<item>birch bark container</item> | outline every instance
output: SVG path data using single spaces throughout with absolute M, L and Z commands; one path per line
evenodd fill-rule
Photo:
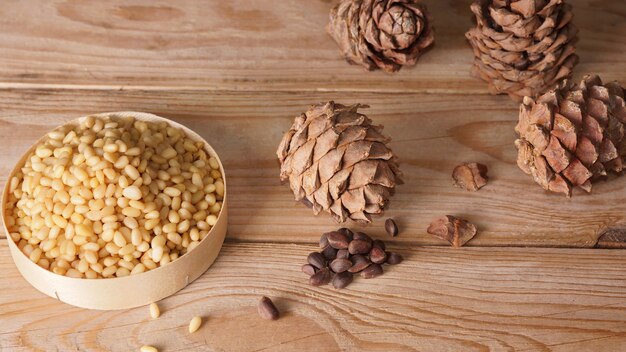
M 209 268 L 216 258 L 222 246 L 227 230 L 227 189 L 226 176 L 220 159 L 212 147 L 200 136 L 185 126 L 153 114 L 138 112 L 114 112 L 90 115 L 96 117 L 133 117 L 137 120 L 152 122 L 165 122 L 170 126 L 182 129 L 189 139 L 203 144 L 206 152 L 217 159 L 224 183 L 224 196 L 221 210 L 216 223 L 202 241 L 192 250 L 166 265 L 141 273 L 123 277 L 92 279 L 68 277 L 56 274 L 39 266 L 30 260 L 18 247 L 9 234 L 6 224 L 6 206 L 9 190 L 9 181 L 5 186 L 2 196 L 2 213 L 3 225 L 12 257 L 22 276 L 35 288 L 47 295 L 69 304 L 84 308 L 106 310 L 125 309 L 149 304 L 174 294 L 196 279 Z M 24 164 L 26 159 L 47 136 L 44 136 L 26 151 L 9 175 L 7 181 L 11 179 Z M 78 125 L 87 117 L 83 117 L 66 123 L 66 125 Z

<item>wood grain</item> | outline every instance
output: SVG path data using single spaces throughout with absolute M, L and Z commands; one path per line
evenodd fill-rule
M 338 291 L 328 287 L 315 288 L 308 285 L 306 277 L 298 270 L 313 246 L 257 244 L 227 244 L 213 267 L 199 279 L 178 294 L 159 302 L 163 314 L 156 320 L 150 320 L 148 307 L 119 311 L 91 311 L 71 307 L 41 294 L 23 280 L 11 262 L 6 244 L 0 243 L 1 285 L 12 289 L 0 291 L 2 330 L 0 334 L 0 349 L 14 351 L 46 350 L 73 351 L 131 351 L 143 344 L 152 344 L 164 351 L 442 351 L 623 351 L 626 347 L 626 261 L 621 251 L 568 249 L 456 249 L 429 247 L 397 248 L 406 258 L 403 263 L 387 269 L 383 276 L 368 281 L 358 277 L 347 289 Z M 256 302 L 263 294 L 271 297 L 282 313 L 281 319 L 274 322 L 263 321 L 256 313 Z M 187 332 L 187 324 L 193 315 L 202 315 L 206 320 L 200 330 L 191 336 Z
M 325 32 L 329 11 L 336 1 L 318 0 L 197 1 L 191 0 L 171 1 L 161 0 L 148 2 L 63 0 L 7 0 L 0 9 L 0 81 L 4 86 L 61 85 L 70 84 L 93 87 L 117 87 L 150 89 L 158 86 L 247 90 L 370 91 L 485 93 L 487 85 L 469 76 L 472 54 L 463 34 L 473 25 L 469 6 L 471 0 L 427 0 L 436 28 L 436 47 L 421 58 L 418 66 L 393 75 L 377 72 L 365 74 L 363 69 L 344 62 L 334 42 Z M 577 53 L 582 57 L 575 75 L 596 72 L 606 79 L 626 79 L 623 65 L 626 48 L 626 3 L 622 0 L 571 0 L 580 34 Z
M 127 110 L 145 111 L 176 120 L 201 134 L 219 153 L 225 165 L 231 194 L 229 241 L 315 242 L 320 234 L 338 225 L 324 214 L 316 217 L 302 205 L 295 203 L 288 185 L 280 185 L 275 151 L 282 134 L 290 125 L 293 118 L 311 103 L 333 99 L 346 103 L 359 102 L 371 104 L 366 114 L 386 127 L 385 132 L 393 137 L 392 147 L 401 159 L 406 183 L 398 189 L 387 214 L 395 218 L 401 230 L 399 241 L 417 244 L 446 244 L 425 231 L 431 220 L 440 215 L 449 214 L 464 217 L 478 225 L 479 233 L 469 244 L 475 246 L 559 246 L 592 247 L 603 230 L 626 222 L 626 177 L 596 184 L 592 195 L 578 193 L 571 199 L 545 192 L 516 167 L 513 129 L 517 115 L 517 106 L 505 97 L 456 95 L 448 96 L 421 94 L 271 92 L 160 91 L 41 90 L 7 89 L 0 91 L 0 137 L 5 147 L 0 149 L 0 174 L 5 176 L 24 150 L 48 130 L 72 118 L 95 112 Z M 491 179 L 487 186 L 474 194 L 452 186 L 451 170 L 463 161 L 476 161 L 488 165 Z M 383 235 L 383 219 L 378 219 L 365 231 Z

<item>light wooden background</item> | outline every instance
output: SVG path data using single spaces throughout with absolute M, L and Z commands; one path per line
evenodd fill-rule
M 4 0 L 0 10 L 0 186 L 25 149 L 50 128 L 76 117 L 95 112 L 130 110 L 150 112 L 176 120 L 203 135 L 221 155 L 228 174 L 231 220 L 226 244 L 214 267 L 183 291 L 161 302 L 163 316 L 151 322 L 146 308 L 111 312 L 89 311 L 71 307 L 40 294 L 20 277 L 10 258 L 6 242 L 0 239 L 0 351 L 130 351 L 148 343 L 167 351 L 626 351 L 626 255 L 620 250 L 591 249 L 606 230 L 621 234 L 626 226 L 626 177 L 595 185 L 593 195 L 575 194 L 572 200 L 545 193 L 515 166 L 514 130 L 518 107 L 506 97 L 488 95 L 485 84 L 468 76 L 472 55 L 463 35 L 472 24 L 468 0 L 425 0 L 435 18 L 436 47 L 421 58 L 418 66 L 390 75 L 379 72 L 369 73 L 345 63 L 324 28 L 334 0 L 88 1 Z M 393 138 L 392 147 L 401 159 L 406 183 L 399 188 L 389 211 L 401 228 L 400 236 L 388 242 L 408 259 L 376 280 L 358 280 L 346 290 L 309 287 L 299 268 L 321 233 L 337 227 L 328 217 L 314 217 L 306 207 L 295 204 L 287 186 L 280 184 L 274 152 L 284 129 L 310 104 L 331 99 L 343 103 L 363 102 L 372 106 L 366 113 Z M 619 0 L 572 0 L 579 30 L 577 79 L 590 72 L 626 83 L 626 2 Z M 465 248 L 454 250 L 424 231 L 432 218 L 445 213 L 466 217 L 477 225 L 480 233 Z M 489 166 L 490 184 L 475 194 L 452 187 L 451 168 L 463 161 L 479 161 Z M 261 294 L 273 297 L 284 317 L 275 322 L 262 321 L 256 314 L 256 301 Z M 208 320 L 194 336 L 185 332 L 190 317 L 200 314 Z M 365 231 L 385 239 L 381 218 Z M 603 240 L 602 247 L 620 245 Z

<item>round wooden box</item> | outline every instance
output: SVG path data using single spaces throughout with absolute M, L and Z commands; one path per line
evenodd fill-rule
M 118 278 L 98 279 L 72 278 L 56 274 L 41 267 L 29 260 L 8 234 L 5 218 L 6 202 L 8 198 L 9 181 L 5 186 L 2 196 L 2 213 L 3 225 L 12 257 L 22 276 L 33 286 L 45 294 L 69 304 L 84 308 L 105 310 L 124 309 L 145 305 L 160 300 L 177 292 L 196 279 L 209 268 L 216 258 L 222 246 L 227 230 L 227 190 L 226 177 L 223 166 L 216 152 L 203 138 L 185 126 L 153 114 L 138 112 L 114 112 L 90 115 L 96 117 L 110 116 L 114 118 L 133 117 L 138 120 L 157 122 L 164 121 L 173 127 L 182 129 L 191 140 L 203 142 L 207 153 L 218 160 L 224 183 L 224 197 L 221 211 L 215 225 L 197 247 L 169 264 L 143 273 Z M 24 164 L 26 159 L 47 136 L 38 141 L 24 154 L 6 179 L 11 180 L 14 175 Z M 75 125 L 87 117 L 81 117 L 66 124 Z

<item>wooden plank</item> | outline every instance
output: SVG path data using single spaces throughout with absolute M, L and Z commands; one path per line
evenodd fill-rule
M 152 344 L 164 351 L 339 351 L 548 351 L 623 351 L 626 347 L 626 262 L 622 252 L 609 250 L 484 248 L 453 249 L 430 247 L 400 248 L 407 260 L 388 269 L 383 276 L 369 280 L 358 278 L 346 289 L 338 291 L 328 286 L 317 288 L 309 286 L 299 268 L 312 246 L 263 244 L 227 244 L 212 269 L 181 292 L 160 302 L 162 316 L 156 320 L 150 319 L 147 307 L 109 312 L 84 310 L 66 305 L 41 294 L 23 280 L 12 263 L 5 243 L 0 243 L 1 285 L 12 289 L 0 291 L 0 318 L 3 328 L 0 334 L 0 349 L 15 351 L 38 350 L 83 351 L 131 351 L 143 344 Z M 282 313 L 281 319 L 274 322 L 263 321 L 256 313 L 256 303 L 261 295 L 271 296 Z M 196 315 L 205 316 L 205 323 L 197 333 L 190 335 L 186 331 L 189 320 Z
M 11 0 L 4 3 L 0 11 L 0 81 L 5 86 L 40 84 L 75 84 L 87 86 L 140 87 L 170 86 L 192 88 L 200 87 L 245 90 L 334 90 L 486 93 L 486 85 L 468 76 L 472 54 L 463 34 L 473 25 L 469 6 L 471 0 L 427 1 L 436 25 L 436 48 L 423 56 L 417 67 L 392 75 L 379 72 L 366 74 L 362 68 L 345 64 L 333 40 L 325 32 L 329 10 L 337 1 L 289 1 L 285 0 L 231 1 L 212 0 L 200 3 L 194 0 L 176 1 L 158 0 L 142 5 L 130 5 L 125 1 L 77 1 Z M 607 79 L 625 79 L 626 25 L 626 3 L 622 0 L 570 0 L 575 10 L 575 23 L 580 29 L 580 40 L 577 46 L 581 62 L 576 71 L 577 76 L 594 71 Z
M 592 195 L 576 193 L 572 199 L 546 193 L 515 166 L 514 128 L 518 107 L 505 97 L 454 95 L 355 93 L 314 93 L 177 91 L 1 90 L 0 95 L 0 137 L 4 147 L 0 149 L 0 174 L 4 177 L 23 152 L 44 133 L 67 120 L 86 114 L 105 111 L 133 110 L 151 112 L 183 123 L 205 137 L 221 155 L 226 168 L 230 190 L 230 240 L 249 241 L 315 242 L 320 234 L 337 226 L 325 213 L 316 217 L 301 204 L 295 204 L 288 185 L 280 185 L 275 151 L 282 135 L 297 114 L 305 110 L 310 103 L 338 98 L 345 103 L 361 102 L 371 104 L 368 114 L 377 123 L 385 125 L 385 132 L 393 137 L 392 147 L 402 161 L 406 184 L 399 187 L 387 215 L 395 217 L 402 231 L 398 241 L 421 244 L 445 244 L 424 231 L 431 220 L 440 215 L 449 214 L 465 217 L 479 226 L 479 234 L 468 245 L 481 246 L 564 246 L 593 247 L 603 230 L 626 222 L 626 177 L 596 184 Z M 473 194 L 454 187 L 450 176 L 453 167 L 464 161 L 477 161 L 488 165 L 491 181 L 485 188 Z M 383 235 L 382 219 L 378 219 L 368 232 Z
M 283 131 L 289 127 L 293 118 L 313 102 L 338 98 L 344 103 L 361 102 L 372 105 L 367 114 L 386 127 L 384 131 L 393 137 L 392 147 L 401 159 L 406 181 L 392 201 L 388 215 L 395 217 L 401 229 L 400 241 L 422 244 L 444 244 L 440 240 L 428 235 L 425 230 L 432 219 L 443 214 L 462 216 L 476 223 L 480 234 L 468 244 L 478 246 L 565 246 L 592 247 L 604 230 L 626 222 L 626 177 L 596 184 L 592 195 L 577 194 L 571 199 L 546 193 L 516 167 L 513 129 L 517 115 L 517 107 L 505 97 L 457 95 L 453 97 L 423 94 L 337 93 L 263 93 L 194 91 L 169 91 L 3 90 L 0 95 L 0 137 L 4 146 L 0 152 L 0 174 L 5 176 L 27 147 L 47 131 L 69 119 L 95 112 L 129 110 L 145 111 L 171 118 L 190 127 L 208 140 L 220 154 L 227 170 L 230 193 L 230 239 L 250 241 L 314 242 L 320 234 L 337 225 L 326 215 L 316 217 L 302 205 L 294 202 L 288 186 L 279 183 L 275 151 Z M 476 194 L 452 187 L 451 171 L 458 163 L 474 160 L 489 165 L 491 182 Z M 365 230 L 377 234 L 383 234 L 382 220 L 377 220 L 374 226 Z

